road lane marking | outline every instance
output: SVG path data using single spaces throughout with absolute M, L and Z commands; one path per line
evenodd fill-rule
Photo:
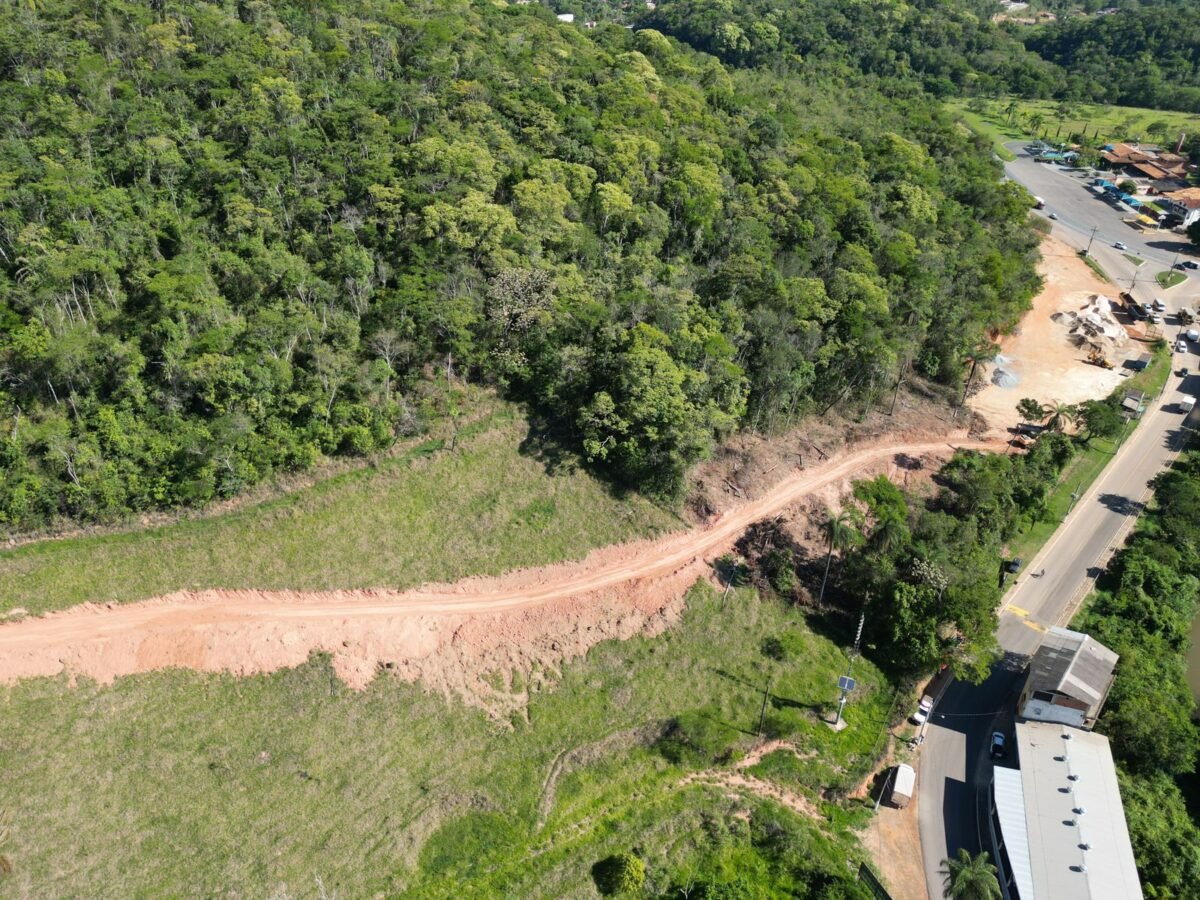
M 1022 624 L 1040 633 L 1044 633 L 1047 631 L 1047 627 L 1038 622 L 1027 619 L 1022 619 Z
M 1010 604 L 1007 608 L 1007 611 L 1021 617 L 1027 617 L 1031 614 L 1028 610 Z

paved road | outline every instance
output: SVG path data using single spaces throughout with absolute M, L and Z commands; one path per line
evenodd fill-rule
M 919 819 L 923 858 L 931 900 L 940 900 L 942 880 L 937 873 L 943 860 L 959 847 L 980 850 L 976 799 L 991 780 L 987 746 L 993 728 L 1011 733 L 1011 705 L 1025 659 L 1035 651 L 1047 626 L 1066 623 L 1097 574 L 1109 550 L 1119 544 L 1147 496 L 1149 483 L 1178 452 L 1183 415 L 1177 406 L 1182 380 L 1173 372 L 1160 398 L 1152 400 L 1142 419 L 1088 492 L 1078 500 L 1064 523 L 1035 559 L 1029 561 L 1002 604 L 998 637 L 1007 654 L 982 686 L 955 685 L 937 706 L 925 736 L 919 774 Z M 1091 251 L 1108 273 L 1126 288 L 1138 269 L 1110 244 L 1122 239 L 1133 253 L 1149 261 L 1142 269 L 1165 269 L 1178 250 L 1178 235 L 1140 233 L 1121 222 L 1122 214 L 1100 199 L 1089 196 L 1081 180 L 1062 170 L 1021 157 L 1006 166 L 1009 176 L 1048 201 L 1045 213 L 1056 211 L 1055 235 L 1080 249 L 1086 245 L 1093 226 L 1099 226 Z M 1162 295 L 1168 306 L 1165 333 L 1173 336 L 1180 325 L 1172 312 L 1193 302 L 1191 290 L 1200 290 L 1196 278 L 1165 293 L 1152 282 L 1140 281 L 1153 273 L 1140 274 L 1135 294 L 1140 300 Z M 1186 364 L 1195 371 L 1200 360 L 1193 344 L 1186 355 L 1176 354 L 1175 368 Z M 1191 394 L 1200 393 L 1200 375 L 1191 375 L 1182 386 Z M 1009 145 L 1019 154 L 1021 145 Z
M 1196 247 L 1184 236 L 1168 231 L 1142 231 L 1124 223 L 1135 214 L 1123 206 L 1118 207 L 1096 196 L 1089 187 L 1090 176 L 1059 166 L 1036 162 L 1024 150 L 1021 141 L 1005 145 L 1018 157 L 1005 165 L 1006 175 L 1046 201 L 1046 208 L 1035 213 L 1042 216 L 1058 215 L 1052 229 L 1055 236 L 1077 249 L 1083 249 L 1091 244 L 1091 254 L 1122 290 L 1128 289 L 1136 276 L 1132 291 L 1138 300 L 1149 300 L 1161 295 L 1170 304 L 1175 297 L 1174 308 L 1190 304 L 1186 301 L 1200 293 L 1200 277 L 1192 271 L 1188 281 L 1165 292 L 1152 279 L 1177 260 L 1193 259 L 1200 262 Z M 1126 251 L 1147 261 L 1142 267 L 1134 267 L 1124 255 Z M 1130 249 L 1121 252 L 1112 245 L 1119 240 Z

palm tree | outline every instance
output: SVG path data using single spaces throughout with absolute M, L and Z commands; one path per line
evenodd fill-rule
M 1037 136 L 1039 130 L 1044 122 L 1044 116 L 1040 113 L 1035 113 L 1028 119 L 1031 130 L 1035 137 Z
M 1008 121 L 1010 125 L 1013 123 L 1013 119 L 1020 106 L 1019 102 L 1015 99 L 1011 99 L 1005 110 L 1008 117 Z
M 957 859 L 943 859 L 944 868 L 938 871 L 945 879 L 943 897 L 949 900 L 1001 900 L 1001 891 L 997 876 L 997 868 L 989 862 L 988 852 L 983 852 L 973 857 L 964 847 L 957 850 Z
M 1050 431 L 1061 433 L 1065 431 L 1068 425 L 1075 421 L 1076 415 L 1076 410 L 1074 406 L 1056 401 L 1052 401 L 1044 410 L 1047 417 L 1046 426 Z
M 965 358 L 970 362 L 971 366 L 959 406 L 964 405 L 979 364 L 995 358 L 999 351 L 999 346 L 988 342 L 981 342 L 966 354 Z
M 857 520 L 856 510 L 850 509 L 844 509 L 836 515 L 831 512 L 827 513 L 827 526 L 829 530 L 829 545 L 826 564 L 818 600 L 818 609 L 822 604 L 829 577 L 834 549 L 844 550 L 850 547 L 860 535 L 853 526 Z
M 870 536 L 870 542 L 873 548 L 879 552 L 886 555 L 907 543 L 910 536 L 909 530 L 905 522 L 893 516 L 889 516 L 877 524 Z

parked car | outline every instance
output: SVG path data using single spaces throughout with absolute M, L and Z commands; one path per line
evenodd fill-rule
M 1176 352 L 1183 353 L 1187 353 L 1189 349 L 1187 342 L 1181 339 L 1176 342 L 1175 348 Z
M 1155 324 L 1161 324 L 1163 320 L 1161 315 L 1157 312 L 1152 312 L 1149 317 L 1151 322 Z
M 1055 212 L 1051 212 L 1048 214 L 1048 218 L 1052 220 L 1058 220 L 1058 216 Z
M 990 755 L 992 759 L 1003 758 L 1006 754 L 1006 743 L 1004 734 L 1000 732 L 994 732 L 992 735 L 990 749 Z
M 1200 341 L 1200 330 L 1194 329 L 1189 329 L 1186 333 L 1186 338 L 1190 341 L 1197 342 L 1195 341 Z
M 913 724 L 920 725 L 926 721 L 933 707 L 933 700 L 928 697 L 923 697 L 919 703 L 918 707 L 910 719 Z
M 1177 265 L 1182 268 L 1193 270 L 1200 269 L 1200 264 L 1195 261 L 1191 260 L 1187 260 Z
M 1189 374 L 1189 367 L 1181 367 L 1178 371 L 1178 376 L 1181 378 L 1187 378 Z
M 1161 298 L 1156 297 L 1153 301 L 1153 308 L 1161 312 L 1166 310 L 1166 306 L 1165 301 Z
M 1121 241 L 1117 241 L 1113 244 L 1114 248 L 1123 251 L 1129 250 L 1127 244 Z

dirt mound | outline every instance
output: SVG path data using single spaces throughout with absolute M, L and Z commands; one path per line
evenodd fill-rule
M 679 618 L 686 588 L 711 572 L 711 561 L 731 548 L 748 525 L 864 472 L 893 464 L 898 471 L 914 458 L 949 455 L 956 446 L 991 450 L 1003 445 L 963 440 L 957 442 L 877 443 L 810 469 L 794 470 L 764 495 L 717 516 L 704 526 L 657 539 L 602 548 L 577 562 L 402 591 L 384 589 L 318 592 L 219 590 L 176 593 L 128 605 L 90 605 L 0 625 L 0 682 L 67 672 L 107 683 L 120 676 L 175 666 L 248 675 L 302 664 L 316 650 L 330 653 L 337 674 L 353 688 L 364 688 L 381 668 L 446 695 L 456 695 L 502 720 L 524 711 L 530 685 L 556 677 L 563 662 L 583 654 L 601 640 L 659 633 Z
M 1068 340 L 1074 347 L 1086 350 L 1094 349 L 1107 355 L 1118 350 L 1128 343 L 1129 337 L 1128 332 L 1116 319 L 1113 313 L 1111 300 L 1100 294 L 1090 294 L 1080 308 L 1061 311 L 1052 315 L 1051 320 L 1068 328 Z

